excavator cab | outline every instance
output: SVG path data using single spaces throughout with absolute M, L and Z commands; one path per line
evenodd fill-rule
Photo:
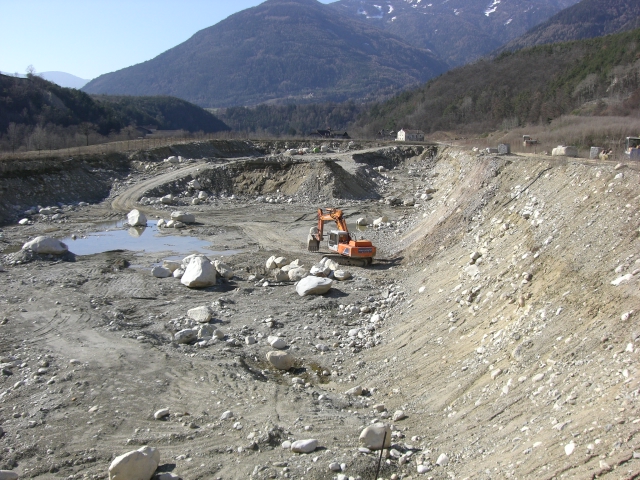
M 329 249 L 335 252 L 339 252 L 339 244 L 348 244 L 350 240 L 350 236 L 348 232 L 332 230 L 329 235 L 328 246 Z

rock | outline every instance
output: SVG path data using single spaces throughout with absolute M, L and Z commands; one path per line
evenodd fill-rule
M 257 343 L 257 341 L 255 337 L 251 336 L 247 336 L 245 339 L 245 343 L 248 345 L 252 345 L 256 343 Z
M 194 215 L 187 212 L 177 211 L 175 211 L 171 213 L 171 219 L 177 222 L 181 222 L 187 224 L 195 223 L 195 217 Z
M 539 373 L 532 377 L 532 382 L 535 383 L 539 382 L 543 380 L 545 375 L 544 373 Z
M 170 163 L 175 164 L 179 163 L 179 158 L 175 156 L 171 156 L 166 159 L 165 158 L 165 163 L 166 162 Z
M 314 452 L 318 445 L 318 440 L 314 439 L 308 439 L 295 441 L 291 444 L 291 450 L 296 453 L 309 453 Z
M 39 236 L 34 239 L 24 244 L 21 250 L 30 250 L 38 254 L 47 254 L 60 255 L 66 253 L 68 249 L 67 245 L 60 241 L 50 237 Z
M 271 351 L 266 354 L 267 360 L 276 368 L 280 370 L 288 370 L 294 366 L 295 361 L 294 357 L 290 354 L 286 352 L 278 351 Z
M 404 199 L 402 203 L 403 203 L 404 206 L 415 206 L 415 199 L 411 198 L 406 198 L 408 199 Z
M 42 208 L 37 212 L 43 215 L 51 215 L 55 213 L 56 213 L 56 209 L 55 209 L 51 207 L 44 207 L 46 208 Z
M 109 480 L 150 480 L 150 479 L 160 463 L 160 452 L 155 448 L 145 446 L 137 450 L 129 452 L 114 459 L 109 468 Z
M 399 421 L 407 418 L 407 417 L 403 410 L 397 410 L 393 415 L 392 419 L 394 420 L 392 421 Z
M 322 265 L 314 265 L 310 270 L 310 275 L 321 277 L 326 277 L 331 273 L 330 269 Z
M 129 225 L 133 227 L 138 226 L 147 226 L 147 218 L 143 213 L 136 209 L 134 209 L 128 213 L 127 217 L 127 221 Z
M 162 228 L 166 226 L 166 223 L 164 219 L 159 219 L 157 223 L 157 227 L 160 228 Z
M 168 195 L 162 197 L 160 200 L 162 204 L 170 205 L 174 203 L 174 198 L 172 194 L 168 194 Z
M 18 224 L 21 225 L 28 225 L 29 223 L 29 219 L 25 218 L 24 218 L 20 220 L 19 220 Z
M 308 274 L 309 273 L 305 268 L 301 267 L 298 267 L 293 269 L 289 270 L 288 275 L 290 281 L 295 282 L 299 281 L 305 278 Z
M 345 281 L 351 279 L 352 277 L 351 273 L 347 271 L 343 270 L 335 270 L 333 273 L 335 279 L 341 281 Z
M 221 415 L 220 420 L 222 421 L 232 419 L 234 418 L 234 415 L 232 411 L 226 411 Z
M 0 480 L 15 480 L 19 478 L 19 475 L 15 472 L 8 470 L 0 470 Z
M 178 269 L 176 269 L 173 273 L 173 277 L 176 278 L 181 279 L 184 274 L 184 270 L 180 268 Z
M 159 420 L 166 417 L 170 415 L 170 412 L 168 408 L 164 408 L 159 410 L 154 413 L 154 418 L 157 420 Z
M 350 389 L 345 392 L 346 395 L 358 396 L 362 395 L 363 391 L 363 388 L 359 385 Z
M 621 315 L 621 321 L 627 321 L 630 319 L 634 312 L 635 311 L 631 310 L 627 312 L 626 312 Z
M 423 474 L 428 472 L 429 471 L 429 467 L 425 465 L 418 465 L 417 468 L 417 473 L 419 474 Z
M 233 269 L 226 264 L 219 260 L 215 260 L 213 263 L 218 274 L 222 277 L 228 280 L 232 279 L 234 275 L 234 273 Z
M 193 329 L 184 329 L 177 332 L 174 336 L 174 340 L 179 344 L 187 344 L 192 342 L 197 339 L 197 331 Z
M 289 450 L 291 447 L 292 442 L 291 442 L 287 440 L 287 441 L 282 442 L 281 447 L 284 449 Z
M 366 218 L 362 217 L 361 217 L 356 220 L 356 225 L 360 226 L 364 226 L 368 225 L 368 222 Z
M 373 223 L 374 226 L 378 226 L 384 223 L 387 223 L 388 221 L 388 217 L 384 216 L 383 216 L 374 220 Z
M 181 477 L 171 472 L 164 472 L 162 473 L 157 474 L 154 476 L 154 480 L 181 480 Z
M 560 156 L 577 157 L 578 153 L 576 147 L 568 146 L 558 146 L 558 147 L 552 149 L 552 156 Z
M 333 281 L 331 279 L 319 277 L 312 276 L 308 276 L 299 281 L 296 287 L 296 291 L 300 296 L 315 295 L 321 295 L 327 293 L 331 289 Z
M 619 277 L 612 281 L 611 280 L 611 285 L 616 286 L 618 286 L 629 281 L 633 279 L 633 274 L 626 274 L 626 275 Z
M 202 191 L 200 191 L 197 198 L 200 200 L 206 200 L 209 196 L 206 192 Z
M 267 260 L 266 265 L 267 270 L 272 270 L 277 268 L 277 266 L 275 262 L 276 258 L 275 256 L 272 256 Z
M 275 264 L 277 268 L 280 268 L 286 265 L 287 261 L 285 257 L 278 257 L 274 259 Z
M 418 291 L 418 293 L 422 294 L 423 293 L 426 291 L 426 286 L 421 286 Z
M 172 274 L 174 272 L 181 267 L 181 264 L 177 262 L 164 260 L 163 263 L 163 267 L 168 268 Z
M 190 288 L 198 288 L 211 286 L 216 284 L 216 269 L 205 256 L 196 256 L 195 258 L 191 259 L 181 279 L 182 284 Z
M 564 449 L 567 456 L 571 455 L 574 451 L 576 446 L 574 442 L 572 440 L 569 444 L 565 445 Z
M 289 275 L 287 271 L 283 271 L 282 269 L 278 269 L 274 270 L 274 278 L 276 282 L 280 282 L 289 281 Z
M 391 444 L 391 428 L 387 425 L 383 423 L 376 423 L 363 429 L 360 435 L 359 442 L 362 446 L 370 450 L 380 450 L 384 448 L 389 448 Z M 384 439 L 384 445 L 382 444 Z
M 203 340 L 207 340 L 211 339 L 214 335 L 216 335 L 217 330 L 215 326 L 210 324 L 202 324 L 198 329 L 198 331 L 197 338 Z
M 197 307 L 187 310 L 187 316 L 192 319 L 200 323 L 207 323 L 211 320 L 212 316 L 211 309 L 207 306 L 201 306 Z
M 334 472 L 339 472 L 342 470 L 340 464 L 337 462 L 333 462 L 329 465 L 329 469 Z
M 441 453 L 436 461 L 436 465 L 440 466 L 444 466 L 448 465 L 449 461 L 449 460 L 448 456 L 444 453 Z
M 172 276 L 172 272 L 168 269 L 164 267 L 160 266 L 155 266 L 151 271 L 151 273 L 154 277 L 159 278 L 167 278 Z
M 281 350 L 287 347 L 287 346 L 286 342 L 282 339 L 276 336 L 268 336 L 267 341 L 271 347 Z
M 195 180 L 191 180 L 188 184 L 189 189 L 198 190 L 202 187 L 200 183 L 197 179 L 193 179 Z

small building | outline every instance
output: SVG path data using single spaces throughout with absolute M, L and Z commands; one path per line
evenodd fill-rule
M 424 141 L 424 132 L 417 130 L 409 130 L 402 129 L 398 131 L 396 141 Z

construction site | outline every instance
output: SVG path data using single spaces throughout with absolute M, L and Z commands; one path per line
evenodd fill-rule
M 2 160 L 0 169 L 0 468 L 24 479 L 107 479 L 117 457 L 148 446 L 154 451 L 154 479 L 481 479 L 640 478 L 640 430 L 638 350 L 640 345 L 640 163 L 630 158 L 604 160 L 517 153 L 497 154 L 445 144 L 338 141 L 252 141 L 210 140 L 132 152 Z M 211 283 L 190 287 L 185 280 L 193 254 L 216 266 Z M 68 249 L 50 254 L 25 245 L 39 237 L 59 240 Z M 324 293 L 301 291 L 308 278 L 323 285 Z M 371 426 L 384 437 L 373 442 L 363 431 Z M 365 262 L 342 262 L 340 257 L 357 256 L 357 246 Z M 131 224 L 133 209 L 144 222 Z M 288 361 L 285 367 L 272 360 L 277 356 Z

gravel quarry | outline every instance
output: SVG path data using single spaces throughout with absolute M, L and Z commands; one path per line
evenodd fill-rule
M 286 142 L 210 141 L 131 153 L 0 162 L 0 479 L 129 479 L 121 456 L 145 466 L 148 479 L 363 479 L 481 479 L 640 478 L 640 429 L 638 351 L 640 344 L 640 164 L 517 154 L 489 155 L 446 145 L 385 144 L 369 142 Z M 320 264 L 327 247 L 316 253 L 307 252 L 307 233 L 316 223 L 317 208 L 342 208 L 355 236 L 371 240 L 379 252 L 369 268 Z M 190 288 L 183 283 L 194 254 L 206 257 L 217 278 L 208 287 Z M 297 287 L 313 269 L 332 281 L 326 293 L 301 296 Z M 69 250 L 62 254 L 39 253 L 23 246 L 39 236 L 62 240 Z M 135 209 L 146 217 L 146 227 L 128 225 L 128 214 Z

